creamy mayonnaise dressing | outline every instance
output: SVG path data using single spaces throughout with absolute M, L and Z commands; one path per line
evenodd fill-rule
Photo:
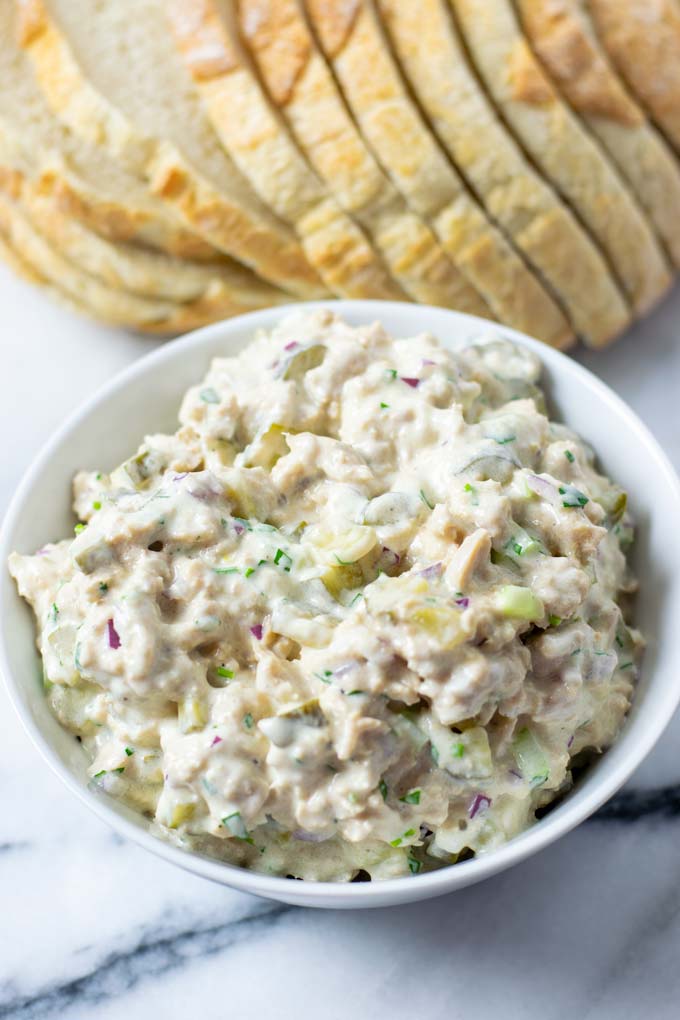
M 48 701 L 62 724 L 77 734 L 90 758 L 92 783 L 146 813 L 158 831 L 188 847 L 261 871 L 310 879 L 349 880 L 361 870 L 376 879 L 418 872 L 494 848 L 531 825 L 536 812 L 570 787 L 572 767 L 613 742 L 630 704 L 642 641 L 626 623 L 620 603 L 635 589 L 624 554 L 633 537 L 623 493 L 595 468 L 591 449 L 573 433 L 546 417 L 536 356 L 494 334 L 454 354 L 429 335 L 394 341 L 377 323 L 356 330 L 326 311 L 290 317 L 234 358 L 216 359 L 203 382 L 186 393 L 176 434 L 148 436 L 136 455 L 110 474 L 82 473 L 75 479 L 76 537 L 46 546 L 33 556 L 12 555 L 10 570 L 35 612 Z

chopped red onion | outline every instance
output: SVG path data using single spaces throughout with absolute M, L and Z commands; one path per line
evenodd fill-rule
M 569 739 L 568 743 L 567 744 L 567 749 L 570 749 L 574 741 L 574 735 L 572 735 Z
M 413 388 L 417 388 L 421 381 L 419 378 L 413 377 L 400 377 L 403 382 Z
M 552 483 L 537 475 L 531 474 L 527 476 L 527 483 L 530 489 L 543 498 L 550 502 L 554 502 L 558 496 L 558 490 Z
M 469 811 L 469 818 L 473 819 L 480 810 L 485 810 L 490 806 L 492 802 L 490 798 L 481 794 L 476 795 L 471 804 Z
M 324 835 L 314 834 L 298 829 L 299 830 L 294 830 L 292 834 L 294 839 L 312 843 L 318 843 L 326 841 L 329 837 Z
M 113 619 L 108 619 L 107 624 L 109 646 L 114 650 L 119 648 L 121 644 L 120 637 L 115 627 Z
M 212 747 L 222 742 L 222 738 L 218 736 L 215 736 L 210 746 Z
M 261 624 L 258 624 L 250 627 L 250 631 L 257 640 L 262 640 L 263 632 L 263 628 Z
M 515 777 L 520 780 L 523 779 L 522 775 L 517 771 L 513 769 L 509 769 L 509 774 Z
M 173 475 L 173 481 L 180 481 L 187 477 L 188 476 L 188 472 L 183 472 L 181 473 L 177 473 Z
M 470 599 L 467 597 L 463 597 L 455 600 L 455 604 L 461 608 L 466 609 L 469 605 Z
M 298 341 L 292 341 L 290 342 L 284 346 L 284 350 L 286 350 L 286 351 L 295 349 L 298 345 Z
M 420 572 L 419 573 L 421 577 L 428 578 L 440 577 L 443 571 L 443 565 L 440 561 L 429 566 Z
M 233 526 L 235 531 L 237 535 L 241 535 L 245 530 L 244 526 L 238 522 L 235 521 Z
M 421 363 L 423 366 L 430 365 L 434 365 L 438 364 L 433 360 L 429 359 L 422 359 Z
M 383 547 L 377 565 L 382 569 L 387 569 L 395 567 L 400 563 L 401 559 L 400 555 L 387 547 Z

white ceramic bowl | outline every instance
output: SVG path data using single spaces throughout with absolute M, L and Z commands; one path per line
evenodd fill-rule
M 46 542 L 68 535 L 73 527 L 70 481 L 77 468 L 111 468 L 133 451 L 146 433 L 174 429 L 181 396 L 190 385 L 200 379 L 212 356 L 237 353 L 260 327 L 270 327 L 294 306 L 254 313 L 205 328 L 160 348 L 123 371 L 82 406 L 54 435 L 21 482 L 0 532 L 0 663 L 12 701 L 31 738 L 52 768 L 84 803 L 121 833 L 156 854 L 192 872 L 248 892 L 294 904 L 323 907 L 352 908 L 398 904 L 450 892 L 498 872 L 540 850 L 584 820 L 616 792 L 650 751 L 671 717 L 680 698 L 680 538 L 680 482 L 654 439 L 622 401 L 585 369 L 563 355 L 506 328 L 502 333 L 534 350 L 542 358 L 553 413 L 593 444 L 607 473 L 626 488 L 639 530 L 635 556 L 641 587 L 635 620 L 649 641 L 635 703 L 617 743 L 591 767 L 568 796 L 540 822 L 502 848 L 481 857 L 431 873 L 379 882 L 350 884 L 306 883 L 252 873 L 173 847 L 152 835 L 144 818 L 103 794 L 88 788 L 85 756 L 79 744 L 59 726 L 44 701 L 31 612 L 18 596 L 4 564 L 10 551 L 32 552 Z M 378 319 L 395 335 L 408 336 L 430 329 L 447 346 L 458 347 L 491 328 L 485 321 L 445 310 L 386 302 L 325 302 L 356 326 Z

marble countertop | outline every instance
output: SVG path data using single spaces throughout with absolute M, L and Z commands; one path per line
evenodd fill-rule
M 227 890 L 181 872 L 121 839 L 89 813 L 49 771 L 27 739 L 0 688 L 0 1019 L 139 1020 L 158 1017 L 208 1020 L 316 1017 L 332 1020 L 424 1016 L 431 1020 L 559 1020 L 563 1017 L 672 1020 L 680 1012 L 680 717 L 624 792 L 588 823 L 538 856 L 485 883 L 426 904 L 365 912 L 328 912 L 285 908 Z M 66 414 L 114 372 L 153 347 L 154 343 L 74 318 L 0 270 L 0 351 L 2 463 L 0 478 L 1 515 L 26 464 Z M 623 396 L 645 420 L 680 469 L 680 291 L 654 315 L 610 350 L 576 355 Z

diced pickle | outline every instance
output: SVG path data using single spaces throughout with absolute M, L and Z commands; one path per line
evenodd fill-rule
M 326 346 L 316 344 L 300 349 L 294 353 L 284 362 L 281 372 L 281 377 L 285 380 L 292 380 L 297 381 L 301 380 L 305 373 L 319 366 L 324 360 L 326 353 Z
M 184 733 L 202 729 L 205 725 L 207 721 L 207 714 L 204 706 L 197 698 L 188 698 L 178 702 L 178 719 L 180 730 Z

